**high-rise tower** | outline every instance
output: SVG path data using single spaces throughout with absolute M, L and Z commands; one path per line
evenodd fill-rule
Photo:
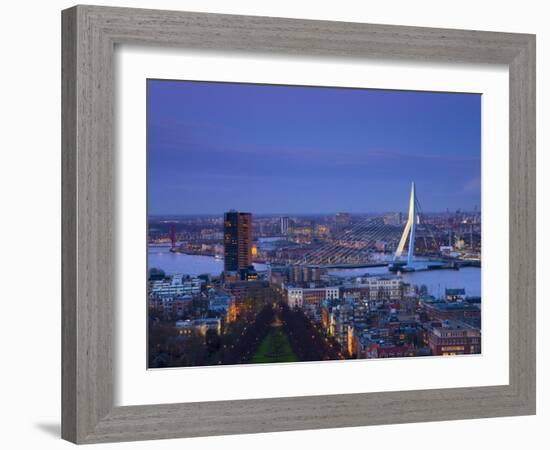
M 252 214 L 245 212 L 229 211 L 224 214 L 224 272 L 234 272 L 248 268 L 252 263 Z
M 282 236 L 287 236 L 289 231 L 289 218 L 287 217 L 281 217 L 280 220 L 280 232 Z

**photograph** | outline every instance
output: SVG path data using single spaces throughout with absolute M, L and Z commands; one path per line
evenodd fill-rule
M 480 94 L 147 79 L 147 238 L 148 368 L 153 368 L 431 356 L 481 354 L 481 98 Z

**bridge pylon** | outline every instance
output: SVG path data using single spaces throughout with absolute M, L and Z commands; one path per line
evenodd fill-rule
M 413 180 L 411 187 L 408 218 L 401 239 L 394 255 L 394 261 L 401 257 L 408 237 L 409 239 L 409 244 L 407 260 L 407 265 L 411 267 L 414 256 L 414 245 L 416 230 L 417 204 L 415 185 Z

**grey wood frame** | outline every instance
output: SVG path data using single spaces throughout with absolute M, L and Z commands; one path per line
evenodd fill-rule
M 62 12 L 62 228 L 62 437 L 76 443 L 86 443 L 357 426 L 380 424 L 535 414 L 535 35 L 242 16 L 89 6 L 76 6 Z M 371 57 L 428 61 L 505 64 L 509 67 L 510 97 L 510 299 L 510 376 L 508 385 L 483 387 L 249 400 L 114 407 L 112 355 L 114 296 L 114 228 L 113 59 L 114 45 L 134 43 L 191 48 L 359 58 Z

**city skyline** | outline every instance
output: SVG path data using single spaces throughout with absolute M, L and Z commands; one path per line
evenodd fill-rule
M 368 215 L 379 216 L 386 214 L 399 213 L 406 214 L 406 207 L 399 210 L 369 211 L 362 211 L 352 212 L 343 210 L 333 211 L 321 211 L 306 213 L 273 212 L 256 213 L 253 211 L 244 211 L 254 213 L 254 217 L 275 217 L 286 216 L 299 217 L 332 216 L 341 213 L 348 213 L 354 216 Z M 163 218 L 181 218 L 204 217 L 222 217 L 226 211 L 219 211 L 221 212 L 203 213 L 160 214 L 148 214 L 148 217 L 156 219 Z M 462 209 L 443 211 L 422 211 L 421 215 L 433 215 L 454 214 L 458 211 L 461 213 L 475 213 L 480 214 L 480 209 L 478 205 L 474 205 L 473 209 Z M 228 207 L 227 210 L 236 210 L 236 208 Z
M 148 80 L 148 200 L 150 216 L 216 215 L 231 208 L 261 215 L 299 215 L 332 214 L 343 211 L 355 214 L 367 214 L 406 210 L 406 196 L 410 182 L 415 179 L 425 212 L 480 209 L 480 127 L 481 101 L 479 95 L 376 90 Z

